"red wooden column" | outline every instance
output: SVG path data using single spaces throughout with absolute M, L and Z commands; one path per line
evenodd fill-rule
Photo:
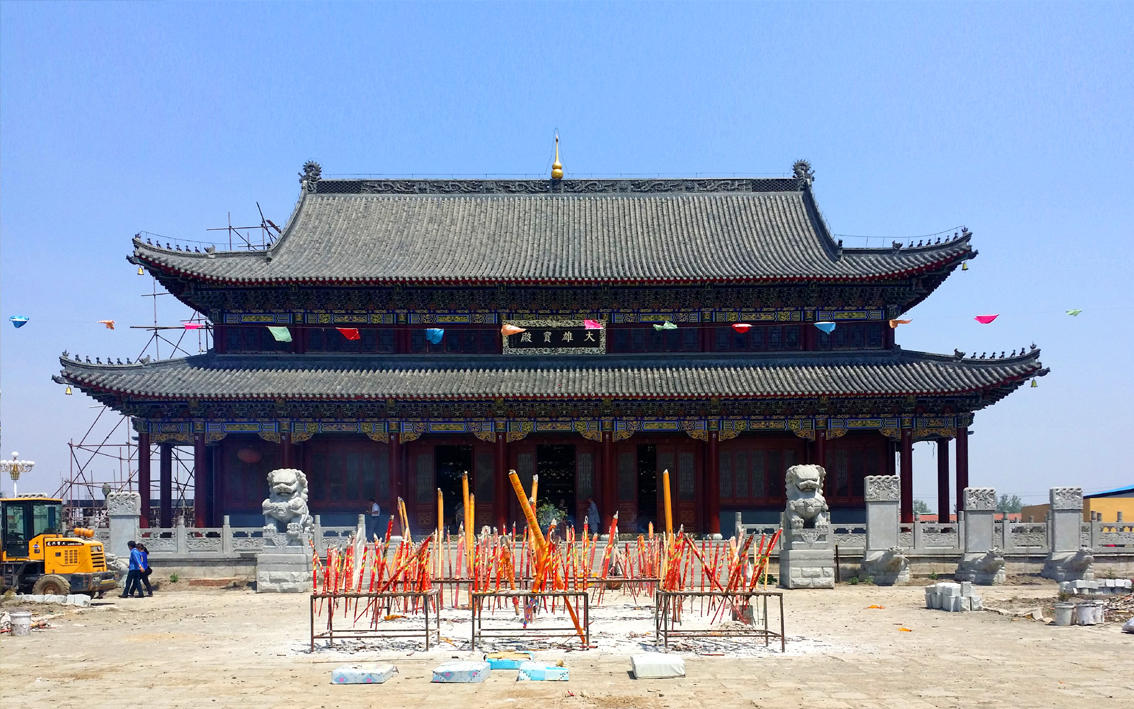
M 149 518 L 151 483 L 150 435 L 148 431 L 138 433 L 138 489 L 140 496 L 140 515 L 139 526 L 143 528 L 149 527 Z
M 963 510 L 963 490 L 969 486 L 968 475 L 968 437 L 969 433 L 967 427 L 957 427 L 955 475 L 956 479 L 956 509 Z
M 815 440 L 813 448 L 814 454 L 814 459 L 811 463 L 825 467 L 826 465 L 826 458 L 825 454 L 826 448 L 826 434 L 825 430 L 817 430 L 815 433 Z
M 901 433 L 900 463 L 901 511 L 901 520 L 904 524 L 913 522 L 913 467 L 912 444 L 912 429 L 902 428 Z
M 292 435 L 290 431 L 285 431 L 280 433 L 280 438 L 282 465 L 285 468 L 294 468 L 294 452 L 292 442 Z
M 720 496 L 718 434 L 716 431 L 710 431 L 708 445 L 708 481 L 706 493 L 708 501 L 708 530 L 710 534 L 720 534 Z
M 617 478 L 617 472 L 614 466 L 612 432 L 607 431 L 602 433 L 602 461 L 604 484 L 600 502 L 604 529 L 599 533 L 607 533 L 613 520 L 613 515 L 617 508 L 616 490 Z
M 495 472 L 494 479 L 494 513 L 496 527 L 502 534 L 506 532 L 508 526 L 509 508 L 509 497 L 512 489 L 508 475 L 508 446 L 505 432 L 496 432 Z
M 163 528 L 169 528 L 173 526 L 172 513 L 172 446 L 168 443 L 161 443 L 159 447 L 159 526 Z
M 950 499 L 951 501 L 950 488 L 949 447 L 949 439 L 944 438 L 937 440 L 938 508 L 938 522 L 951 522 Z
M 392 510 L 394 522 L 394 529 L 401 534 L 397 501 L 401 494 L 400 476 L 401 470 L 401 448 L 399 431 L 390 433 L 389 454 L 390 458 L 389 464 Z
M 208 483 L 205 434 L 202 432 L 194 433 L 194 526 L 200 528 L 207 526 L 207 513 Z

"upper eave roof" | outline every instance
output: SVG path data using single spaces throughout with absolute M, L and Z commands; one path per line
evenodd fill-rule
M 1037 348 L 1018 356 L 989 360 L 967 359 L 897 349 L 877 352 L 779 353 L 764 355 L 608 355 L 604 357 L 437 356 L 283 355 L 218 355 L 213 353 L 147 364 L 94 365 L 63 357 L 62 380 L 94 396 L 110 394 L 132 400 L 236 400 L 281 398 L 291 400 L 477 399 L 678 398 L 786 398 L 882 396 L 945 396 L 992 392 L 986 403 L 999 399 L 1031 377 L 1045 375 Z
M 844 249 L 830 235 L 815 205 L 808 180 L 786 179 L 606 180 L 322 180 L 306 185 L 282 236 L 265 252 L 190 253 L 146 244 L 136 237 L 132 259 L 159 274 L 227 284 L 497 283 L 546 283 L 853 282 L 893 280 L 950 269 L 975 255 L 968 234 L 941 243 L 914 248 Z

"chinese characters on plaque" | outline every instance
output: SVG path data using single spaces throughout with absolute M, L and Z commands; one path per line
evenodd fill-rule
M 508 354 L 603 354 L 606 350 L 606 329 L 588 329 L 582 320 L 576 321 L 531 321 L 507 321 L 508 324 L 523 328 L 524 332 L 507 336 L 503 341 L 503 353 Z

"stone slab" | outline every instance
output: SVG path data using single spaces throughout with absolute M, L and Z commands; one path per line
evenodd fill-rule
M 371 665 L 364 665 L 337 668 L 332 671 L 332 684 L 381 684 L 388 680 L 398 670 L 394 665 L 385 663 Z
M 432 683 L 480 683 L 485 681 L 491 672 L 490 663 L 483 661 L 456 661 L 444 663 L 433 670 L 432 677 Z
M 517 677 L 517 681 L 568 681 L 569 677 L 569 670 L 566 666 L 549 665 L 533 662 L 525 662 L 520 665 Z
M 680 656 L 666 653 L 644 653 L 631 656 L 632 671 L 636 679 L 660 679 L 684 677 L 686 673 L 684 660 Z

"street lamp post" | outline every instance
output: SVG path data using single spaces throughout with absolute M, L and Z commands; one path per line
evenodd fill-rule
M 11 460 L 0 460 L 0 473 L 8 473 L 13 481 L 13 497 L 18 496 L 17 489 L 17 483 L 21 474 L 25 472 L 30 472 L 34 466 L 34 461 L 28 461 L 18 460 L 18 453 L 13 451 Z

